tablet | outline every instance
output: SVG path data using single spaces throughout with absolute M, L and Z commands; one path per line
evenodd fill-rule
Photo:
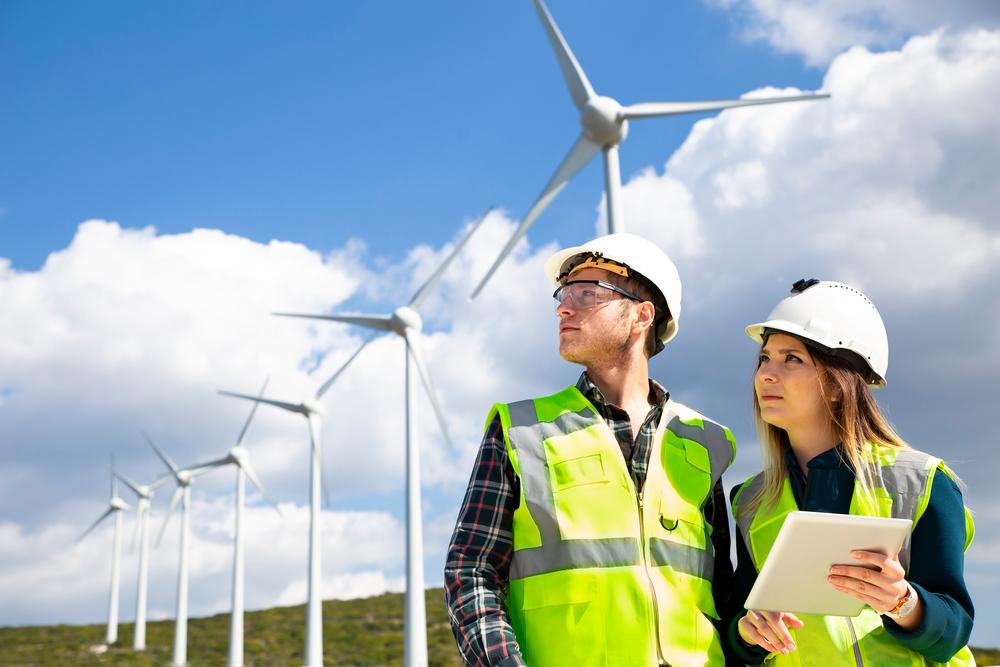
M 851 595 L 836 590 L 826 579 L 833 564 L 862 565 L 849 555 L 852 550 L 863 550 L 889 554 L 896 554 L 911 531 L 912 520 L 883 518 L 817 512 L 793 511 L 786 518 L 770 552 L 744 605 L 746 609 L 841 616 L 857 616 L 866 605 Z

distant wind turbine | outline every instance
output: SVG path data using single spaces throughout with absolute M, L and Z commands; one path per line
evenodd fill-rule
M 375 331 L 344 364 L 333 377 L 338 376 L 374 338 L 389 332 L 399 335 L 406 342 L 405 375 L 406 454 L 407 584 L 405 597 L 404 638 L 404 666 L 409 667 L 424 667 L 427 663 L 426 620 L 424 599 L 422 533 L 420 497 L 419 445 L 416 437 L 415 370 L 419 374 L 436 415 L 446 442 L 452 446 L 445 419 L 425 363 L 422 345 L 422 319 L 416 310 L 440 280 L 448 266 L 487 217 L 492 208 L 487 210 L 455 247 L 447 258 L 417 291 L 406 306 L 399 307 L 391 314 L 368 315 L 356 314 L 338 314 L 320 315 L 289 313 L 274 313 L 280 316 L 327 320 L 366 327 Z
M 109 505 L 105 512 L 77 539 L 78 544 L 103 521 L 110 515 L 114 514 L 114 529 L 111 572 L 110 594 L 108 612 L 108 621 L 106 635 L 106 644 L 112 645 L 117 642 L 118 630 L 121 550 L 123 521 L 122 512 L 133 508 L 119 497 L 117 491 L 117 481 L 114 470 L 114 460 L 112 456 L 110 473 L 111 481 L 111 495 Z
M 828 98 L 828 94 L 814 94 L 768 98 L 680 102 L 649 102 L 624 106 L 609 96 L 598 96 L 542 0 L 532 0 L 557 57 L 572 99 L 579 112 L 582 132 L 491 267 L 472 294 L 472 299 L 477 296 L 512 249 L 546 208 L 577 173 L 585 167 L 598 152 L 603 152 L 608 232 L 613 233 L 626 231 L 621 210 L 621 183 L 618 146 L 627 137 L 629 120 L 714 111 L 737 107 Z
M 244 655 L 244 558 L 243 516 L 245 501 L 245 482 L 248 477 L 258 491 L 281 515 L 281 511 L 265 489 L 250 462 L 249 453 L 243 443 L 259 402 L 254 402 L 234 447 L 230 449 L 226 457 L 195 466 L 196 469 L 205 471 L 227 465 L 236 465 L 236 500 L 231 614 L 229 652 L 227 667 L 243 667 Z M 262 397 L 268 383 L 266 379 L 257 398 Z
M 156 488 L 168 480 L 169 476 L 164 476 L 147 485 L 139 485 L 118 471 L 113 474 L 138 496 L 137 509 L 137 528 L 139 532 L 140 546 L 140 558 L 139 562 L 135 622 L 135 630 L 133 646 L 134 651 L 145 650 L 149 543 L 149 522 L 150 502 Z
M 308 561 L 308 596 L 306 608 L 306 631 L 304 657 L 304 667 L 322 667 L 321 547 L 320 538 L 320 522 L 321 516 L 320 493 L 326 495 L 322 480 L 322 454 L 320 437 L 322 420 L 325 410 L 319 401 L 341 374 L 343 367 L 321 385 L 314 395 L 298 403 L 286 402 L 267 398 L 219 390 L 220 394 L 274 406 L 304 416 L 308 423 L 311 443 L 309 492 L 310 500 L 309 552 Z M 349 358 L 348 363 L 363 349 L 363 345 Z
M 179 500 L 181 504 L 181 531 L 179 552 L 174 644 L 172 665 L 179 667 L 186 666 L 187 644 L 188 596 L 188 559 L 190 535 L 190 487 L 196 476 L 209 470 L 181 469 L 158 447 L 146 433 L 142 432 L 143 437 L 168 469 L 167 479 L 173 478 L 177 486 L 174 493 L 157 540 L 158 546 L 168 525 L 171 515 Z

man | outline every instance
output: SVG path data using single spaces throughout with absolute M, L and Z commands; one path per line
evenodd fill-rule
M 451 623 L 462 655 L 468 665 L 587 666 L 724 665 L 721 642 L 714 623 L 731 581 L 727 508 L 720 478 L 736 453 L 731 432 L 675 401 L 648 374 L 648 362 L 677 332 L 682 287 L 674 264 L 656 245 L 631 234 L 612 234 L 552 255 L 544 269 L 556 287 L 560 356 L 586 368 L 576 384 L 551 396 L 493 407 L 446 558 L 445 585 Z

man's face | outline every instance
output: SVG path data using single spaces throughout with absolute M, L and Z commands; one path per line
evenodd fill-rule
M 625 297 L 618 296 L 611 300 L 588 309 L 581 309 L 568 297 L 556 306 L 556 314 L 559 319 L 559 343 L 560 355 L 567 361 L 588 365 L 621 355 L 628 342 L 630 330 L 628 318 L 623 316 L 623 300 L 628 301 Z M 599 280 L 611 283 L 614 279 L 613 274 L 602 269 L 586 268 L 573 274 L 566 280 Z

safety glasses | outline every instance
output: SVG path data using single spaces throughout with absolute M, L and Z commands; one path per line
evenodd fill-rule
M 597 280 L 576 280 L 567 282 L 556 289 L 552 296 L 560 306 L 568 298 L 574 307 L 581 309 L 590 309 L 612 300 L 617 294 L 638 302 L 645 300 L 628 291 L 606 282 Z

